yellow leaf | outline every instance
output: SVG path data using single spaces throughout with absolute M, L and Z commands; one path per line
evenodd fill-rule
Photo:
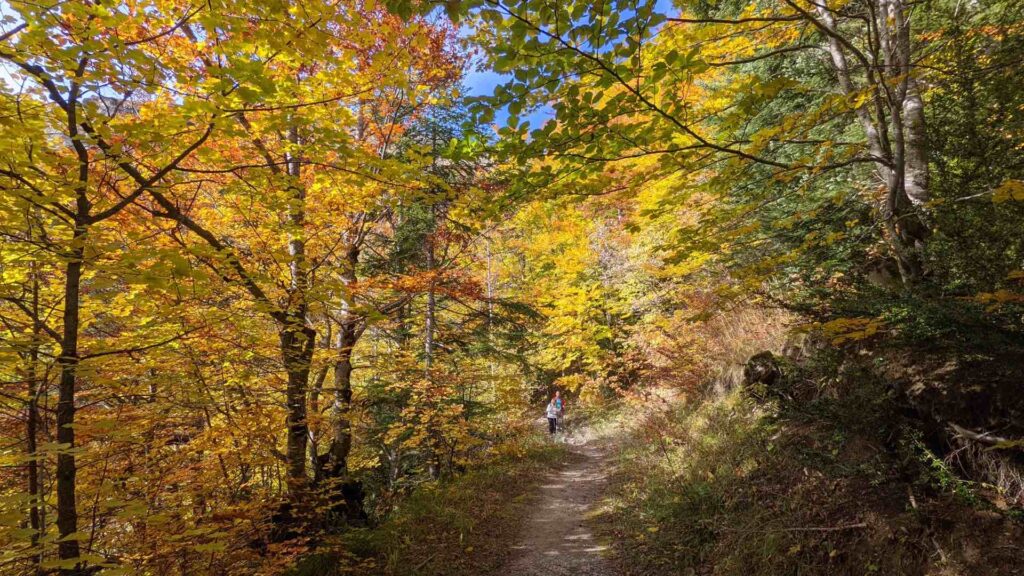
M 1006 180 L 993 191 L 992 200 L 995 203 L 1000 203 L 1009 200 L 1024 201 L 1024 181 L 1016 180 Z

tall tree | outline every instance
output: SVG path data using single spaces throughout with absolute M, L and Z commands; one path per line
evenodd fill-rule
M 521 188 L 582 194 L 607 193 L 609 178 L 619 190 L 632 189 L 674 174 L 690 174 L 695 182 L 716 174 L 717 191 L 739 205 L 748 196 L 738 184 L 761 178 L 781 184 L 820 178 L 831 172 L 847 173 L 862 164 L 875 165 L 875 176 L 865 186 L 881 185 L 885 191 L 877 218 L 906 286 L 915 284 L 923 273 L 921 254 L 927 237 L 928 157 L 923 137 L 924 108 L 915 60 L 923 48 L 911 28 L 910 6 L 887 0 L 853 3 L 839 7 L 795 1 L 761 4 L 682 5 L 679 14 L 659 11 L 655 3 L 602 2 L 589 6 L 558 6 L 543 0 L 481 2 L 469 11 L 477 18 L 480 43 L 490 54 L 497 70 L 513 74 L 481 108 L 482 120 L 490 120 L 496 108 L 508 106 L 509 119 L 501 131 L 509 151 L 520 164 L 531 158 L 559 159 L 520 179 Z M 805 80 L 788 75 L 784 68 L 824 48 L 830 55 L 833 94 L 813 101 L 807 98 L 821 75 Z M 856 117 L 863 132 L 851 141 L 838 118 Z M 776 104 L 802 91 L 805 108 L 788 110 Z M 522 116 L 546 111 L 554 118 L 535 128 Z
M 16 139 L 1 176 L 10 182 L 9 187 L 29 202 L 51 211 L 70 232 L 59 251 L 64 262 L 62 323 L 59 328 L 59 395 L 56 420 L 57 440 L 62 446 L 56 463 L 57 519 L 62 572 L 77 573 L 84 569 L 80 557 L 76 489 L 75 394 L 81 357 L 80 346 L 82 283 L 91 248 L 93 229 L 119 214 L 148 189 L 161 184 L 170 173 L 210 137 L 214 126 L 209 114 L 193 115 L 179 119 L 174 131 L 185 145 L 166 138 L 151 140 L 163 127 L 130 112 L 156 100 L 155 96 L 136 93 L 140 74 L 152 77 L 170 75 L 169 68 L 156 62 L 151 55 L 166 47 L 167 37 L 148 37 L 150 31 L 193 17 L 196 11 L 190 7 L 151 14 L 142 6 L 130 14 L 112 13 L 97 5 L 67 4 L 53 9 L 18 2 L 11 4 L 17 15 L 2 36 L 0 58 L 15 68 L 22 81 L 15 93 L 4 94 L 10 101 L 38 95 L 47 104 L 20 115 L 22 127 L 31 126 L 36 132 L 31 139 Z M 113 173 L 129 167 L 139 176 L 131 188 L 115 177 Z M 116 57 L 117 48 L 126 42 L 136 47 L 132 57 L 127 62 Z M 147 156 L 147 174 L 136 171 L 130 158 L 134 154 Z M 62 51 L 51 50 L 54 41 L 65 47 Z M 60 136 L 43 136 L 43 129 Z

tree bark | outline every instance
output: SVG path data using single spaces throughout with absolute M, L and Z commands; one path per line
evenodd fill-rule
M 901 0 L 878 0 L 877 22 L 883 55 L 890 86 L 884 85 L 878 89 L 885 89 L 890 106 L 894 146 L 892 162 L 893 167 L 885 215 L 892 220 L 891 230 L 905 256 L 898 260 L 905 284 L 913 284 L 924 274 L 921 256 L 928 230 L 922 215 L 924 207 L 917 204 L 909 197 L 912 188 L 922 204 L 927 200 L 927 158 L 923 147 L 924 141 L 923 105 L 914 83 L 914 98 L 910 98 L 911 60 L 910 26 Z M 914 116 L 913 121 L 907 118 L 908 105 Z
M 58 550 L 60 560 L 72 560 L 80 557 L 79 543 L 75 535 L 78 525 L 76 498 L 76 462 L 73 450 L 75 446 L 75 433 L 74 429 L 76 380 L 77 370 L 80 360 L 78 346 L 80 319 L 80 288 L 85 245 L 88 229 L 85 219 L 80 215 L 76 220 L 65 276 L 63 324 L 59 361 L 60 377 L 58 387 L 58 403 L 56 411 L 57 441 L 61 446 L 57 456 L 56 471 L 57 513 L 57 523 L 59 535 Z M 73 568 L 62 568 L 60 573 L 68 575 L 81 574 L 80 563 Z M 84 198 L 80 197 L 79 204 L 83 203 Z
M 432 370 L 434 351 L 434 336 L 436 316 L 435 278 L 431 277 L 427 292 L 427 298 L 424 321 L 424 372 L 425 380 L 431 384 L 434 380 Z M 436 268 L 435 255 L 436 214 L 437 206 L 431 206 L 431 227 L 426 239 L 426 269 L 432 274 Z M 436 444 L 431 443 L 428 452 L 428 474 L 433 479 L 439 479 L 441 472 L 440 456 Z M 438 433 L 432 429 L 427 431 L 430 436 L 436 438 Z
M 427 298 L 424 322 L 424 355 L 425 375 L 427 380 L 431 379 L 430 372 L 432 365 L 434 350 L 434 339 L 436 304 L 435 286 L 433 277 L 431 277 L 427 292 Z M 426 240 L 426 268 L 429 273 L 433 273 L 436 265 L 435 256 L 434 235 L 436 231 L 436 217 L 435 212 L 436 208 L 431 206 L 431 228 Z
M 339 327 L 336 337 L 336 358 L 334 368 L 334 400 L 332 408 L 333 436 L 329 457 L 330 476 L 338 478 L 347 472 L 347 460 L 351 451 L 352 439 L 350 412 L 352 399 L 352 376 L 353 370 L 352 353 L 356 340 L 355 323 L 348 322 Z
M 334 351 L 333 375 L 334 397 L 332 405 L 332 440 L 327 453 L 317 459 L 322 463 L 318 474 L 326 480 L 332 503 L 330 510 L 350 525 L 364 525 L 367 518 L 363 505 L 364 495 L 362 483 L 349 477 L 348 460 L 353 445 L 351 412 L 352 398 L 353 350 L 361 335 L 364 327 L 363 320 L 354 311 L 355 297 L 350 289 L 356 281 L 356 268 L 360 253 L 358 241 L 358 233 L 354 242 L 347 245 L 340 275 L 340 279 L 345 288 L 340 296 L 339 313 L 333 345 Z
M 321 431 L 310 426 L 307 457 L 314 474 L 313 483 L 318 484 L 323 480 L 322 469 L 319 456 L 319 442 L 322 435 Z M 314 378 L 309 395 L 308 412 L 318 414 L 320 410 L 320 405 L 319 401 L 328 372 L 329 367 L 325 365 L 318 372 Z M 333 336 L 330 325 L 330 319 L 326 323 L 325 344 L 330 347 Z
M 286 391 L 287 413 L 286 421 L 287 427 L 287 471 L 291 489 L 301 491 L 307 483 L 305 457 L 308 439 L 308 429 L 306 405 L 307 387 L 315 340 L 315 331 L 305 325 L 304 314 L 303 317 L 290 316 L 289 323 L 284 326 L 279 334 L 282 357 L 287 375 L 287 387 Z
M 341 296 L 337 331 L 335 336 L 334 389 L 334 399 L 332 407 L 333 437 L 328 456 L 328 474 L 336 479 L 347 473 L 347 460 L 350 454 L 352 445 L 351 414 L 353 365 L 352 360 L 353 350 L 361 334 L 359 327 L 358 320 L 353 313 L 354 297 L 350 290 L 356 280 L 356 273 L 360 252 L 358 245 L 351 244 L 346 248 L 340 280 L 345 287 L 345 292 Z
M 897 99 L 894 103 L 893 115 L 899 115 L 903 125 L 903 190 L 909 204 L 911 213 L 925 226 L 926 204 L 929 199 L 929 179 L 924 110 L 919 81 L 914 77 L 911 65 L 912 51 L 910 25 L 903 0 L 880 0 L 886 8 L 887 21 L 893 24 L 891 39 L 892 64 L 889 71 L 897 83 Z M 923 229 L 915 239 L 923 244 L 923 237 L 928 232 Z
M 853 52 L 864 69 L 866 90 L 870 90 L 875 114 L 871 114 L 867 102 L 853 111 L 864 130 L 869 152 L 876 159 L 875 167 L 879 180 L 884 183 L 886 193 L 880 209 L 885 235 L 905 286 L 914 285 L 923 274 L 922 254 L 928 233 L 924 211 L 928 198 L 928 164 L 923 103 L 918 82 L 911 76 L 910 61 L 911 54 L 910 23 L 906 19 L 902 0 L 873 0 L 867 4 L 871 14 L 867 21 L 871 61 L 842 36 L 832 12 L 824 3 L 816 6 L 817 21 L 813 22 L 826 36 L 828 50 L 841 92 L 848 96 L 854 95 L 859 91 L 852 78 L 846 52 Z
M 920 92 L 919 82 L 913 78 L 909 78 L 906 98 L 903 105 L 906 133 L 906 193 L 910 201 L 920 213 L 927 215 L 927 204 L 930 199 L 930 177 L 928 163 L 928 155 L 926 128 L 923 102 Z
M 43 330 L 39 307 L 39 289 L 40 285 L 37 267 L 35 263 L 31 264 L 32 315 L 32 343 L 29 350 L 27 419 L 26 424 L 26 451 L 28 459 L 27 476 L 27 487 L 31 500 L 29 515 L 29 523 L 32 530 L 31 543 L 34 549 L 39 543 L 39 539 L 42 532 L 42 516 L 41 509 L 43 505 L 39 470 L 38 437 L 39 412 L 38 399 L 42 385 L 39 367 L 40 340 Z M 42 559 L 42 554 L 37 552 L 32 556 L 36 574 Z M 30 241 L 33 237 L 31 218 L 29 224 Z
M 316 331 L 307 324 L 309 275 L 305 251 L 305 190 L 300 181 L 302 161 L 294 152 L 285 153 L 286 174 L 290 181 L 288 187 L 291 198 L 288 209 L 289 233 L 288 243 L 290 283 L 283 325 L 279 328 L 282 357 L 287 374 L 287 468 L 290 491 L 301 492 L 309 482 L 306 473 L 306 454 L 308 441 L 307 400 L 308 382 L 315 345 Z M 300 142 L 297 128 L 293 125 L 288 132 L 287 138 L 292 145 L 298 146 Z
M 882 182 L 889 182 L 889 168 L 883 161 L 890 156 L 890 144 L 883 124 L 881 130 L 872 115 L 866 103 L 853 110 L 864 131 L 870 154 L 881 162 L 876 162 L 876 170 Z M 842 46 L 836 36 L 826 35 L 828 50 L 841 92 L 848 96 L 852 95 L 856 89 L 850 71 L 848 60 Z M 826 27 L 834 31 L 836 27 L 835 19 L 827 7 L 823 4 L 817 7 L 818 16 Z
M 424 344 L 424 360 L 426 376 L 429 381 L 431 371 L 434 352 L 434 332 L 435 328 L 436 296 L 432 280 L 427 292 L 427 299 L 425 313 Z M 433 269 L 433 260 L 432 255 L 428 259 L 428 269 Z

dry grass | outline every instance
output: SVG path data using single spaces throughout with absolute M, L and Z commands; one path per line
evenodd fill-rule
M 906 452 L 890 452 L 884 444 L 887 431 L 881 423 L 890 417 L 868 394 L 839 405 L 828 401 L 797 414 L 777 415 L 774 408 L 758 405 L 734 391 L 722 398 L 677 404 L 672 410 L 655 413 L 638 425 L 624 449 L 614 497 L 609 501 L 604 519 L 605 536 L 614 542 L 623 572 L 629 576 L 676 574 L 735 576 L 814 575 L 894 575 L 923 576 L 943 574 L 1010 575 L 1024 562 L 1024 551 L 1014 543 L 1024 535 L 1024 526 L 995 510 L 979 510 L 963 497 L 941 487 L 928 477 L 912 475 L 919 465 L 901 461 L 914 456 Z
M 791 339 L 791 331 L 799 322 L 796 316 L 783 310 L 746 306 L 723 312 L 695 327 L 704 349 L 700 359 L 704 375 L 704 388 L 711 388 L 720 396 L 742 384 L 743 367 L 751 356 L 764 351 L 780 353 Z
M 309 556 L 292 572 L 290 576 L 338 576 L 349 574 L 360 576 L 477 576 L 494 572 L 507 557 L 519 527 L 546 468 L 558 462 L 564 453 L 564 446 L 550 442 L 538 433 L 520 438 L 514 450 L 507 446 L 502 456 L 472 468 L 467 472 L 448 481 L 423 486 L 403 501 L 383 524 L 371 530 L 349 531 L 333 542 L 322 543 L 319 553 Z
M 708 303 L 694 302 L 692 308 L 641 326 L 631 337 L 632 344 L 645 358 L 646 369 L 643 375 L 646 382 L 690 392 L 708 388 L 717 388 L 721 393 L 738 385 L 744 364 L 751 355 L 767 350 L 777 352 L 783 349 L 791 330 L 798 322 L 794 316 L 784 311 L 753 306 L 738 306 L 730 310 L 719 312 L 709 319 L 698 321 L 692 320 L 692 314 Z
M 415 575 L 428 576 L 486 574 L 496 570 L 507 557 L 520 525 L 545 470 L 556 463 L 563 452 L 562 446 L 548 442 L 546 438 L 531 436 L 515 457 L 507 457 L 470 471 L 452 481 L 422 490 L 411 496 L 376 533 L 374 545 L 379 552 L 381 574 L 398 576 Z

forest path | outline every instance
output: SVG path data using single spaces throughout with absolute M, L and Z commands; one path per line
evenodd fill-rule
M 510 560 L 499 573 L 520 576 L 614 576 L 615 572 L 607 556 L 610 552 L 607 546 L 598 541 L 589 519 L 590 514 L 595 512 L 606 487 L 612 465 L 610 439 L 591 439 L 586 434 L 562 436 L 560 431 L 557 441 L 564 441 L 570 446 L 564 464 L 548 473 L 540 487 L 532 512 L 522 527 Z

